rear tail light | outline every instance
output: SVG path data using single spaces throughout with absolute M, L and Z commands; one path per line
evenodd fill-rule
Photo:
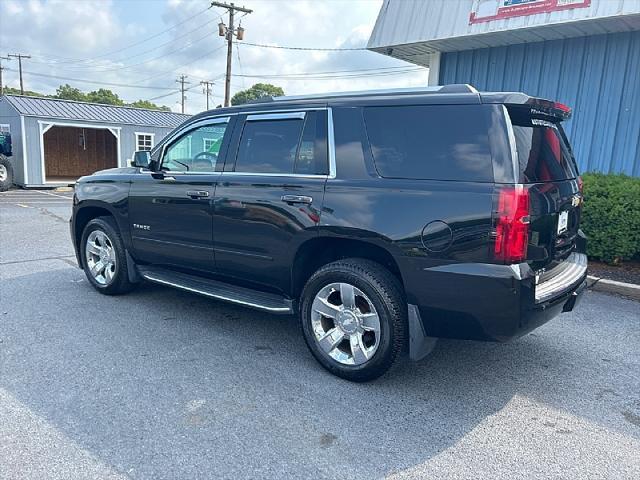
M 579 191 L 581 195 L 583 194 L 583 190 L 584 184 L 583 180 L 581 176 L 579 176 L 578 175 L 577 180 Z
M 494 249 L 495 258 L 506 263 L 514 263 L 526 260 L 530 221 L 529 212 L 529 191 L 522 185 L 501 188 L 499 192 L 496 222 L 496 233 Z
M 562 112 L 567 115 L 570 115 L 571 113 L 571 108 L 568 106 L 564 104 L 558 102 L 554 102 L 553 104 L 554 108 Z

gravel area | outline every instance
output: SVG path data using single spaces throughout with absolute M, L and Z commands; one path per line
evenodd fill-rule
M 627 261 L 620 265 L 611 265 L 601 262 L 590 260 L 588 266 L 589 274 L 594 276 L 626 283 L 639 284 L 640 286 L 640 262 L 636 261 Z

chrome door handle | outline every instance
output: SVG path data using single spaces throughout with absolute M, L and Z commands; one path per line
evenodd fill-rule
M 209 192 L 207 191 L 187 191 L 186 193 L 188 197 L 194 198 L 198 198 L 209 197 Z
M 295 195 L 283 195 L 281 198 L 282 201 L 287 203 L 294 204 L 296 203 L 311 204 L 313 200 L 313 198 L 309 196 Z

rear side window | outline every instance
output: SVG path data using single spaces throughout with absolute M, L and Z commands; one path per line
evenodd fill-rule
M 523 183 L 546 182 L 557 181 L 576 178 L 577 174 L 574 159 L 561 126 L 542 119 L 532 118 L 527 111 L 520 112 L 516 109 L 510 109 L 509 113 L 512 121 L 517 150 L 520 179 Z
M 375 164 L 378 172 L 382 177 L 393 178 L 447 180 L 483 182 L 493 182 L 493 173 L 488 134 L 488 118 L 484 107 L 477 105 L 430 105 L 424 106 L 370 107 L 364 108 L 364 118 Z
M 324 175 L 328 174 L 327 159 L 327 111 L 310 111 L 305 113 L 300 112 L 277 114 L 263 116 L 259 115 L 249 116 L 245 123 L 240 140 L 235 168 L 236 172 L 263 174 L 287 174 Z

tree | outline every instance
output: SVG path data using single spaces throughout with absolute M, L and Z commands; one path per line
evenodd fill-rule
M 154 104 L 154 103 L 147 100 L 139 100 L 130 104 L 129 106 L 140 108 L 150 109 L 164 111 L 170 111 L 172 110 L 168 107 L 163 105 L 162 106 Z
M 89 92 L 86 96 L 86 100 L 90 102 L 112 105 L 124 106 L 125 102 L 115 93 L 108 89 L 101 88 L 95 91 Z
M 21 95 L 20 89 L 7 86 L 5 86 L 4 89 L 4 94 L 9 95 Z M 25 90 L 24 93 L 25 97 L 26 96 L 48 97 L 46 95 L 36 92 L 28 90 Z
M 256 100 L 263 97 L 276 96 L 280 96 L 284 95 L 284 90 L 280 87 L 265 83 L 258 83 L 246 90 L 240 91 L 233 96 L 231 100 L 231 105 L 241 105 L 253 100 Z
M 60 85 L 56 90 L 55 98 L 78 101 L 87 101 L 87 95 L 78 88 L 72 87 L 68 84 Z

